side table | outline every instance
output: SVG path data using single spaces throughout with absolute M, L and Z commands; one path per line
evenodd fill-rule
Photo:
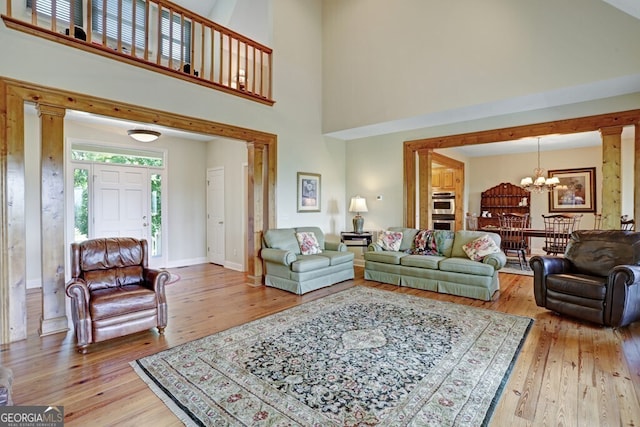
M 359 233 L 349 232 L 341 232 L 341 242 L 350 247 L 352 246 L 357 247 L 362 247 L 366 248 L 370 244 L 372 243 L 372 233 L 368 232 Z

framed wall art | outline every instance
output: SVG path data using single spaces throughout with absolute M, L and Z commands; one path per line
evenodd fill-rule
M 321 208 L 321 175 L 312 173 L 298 172 L 297 175 L 297 212 L 320 212 Z
M 562 212 L 566 213 L 575 212 L 596 212 L 595 173 L 595 166 L 588 168 L 567 169 L 555 170 L 549 170 L 549 177 L 558 177 L 559 183 L 554 190 L 549 192 L 549 212 Z

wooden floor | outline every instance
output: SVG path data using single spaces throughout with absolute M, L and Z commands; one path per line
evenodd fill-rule
M 243 274 L 207 264 L 170 270 L 181 276 L 181 280 L 167 287 L 170 320 L 164 337 L 150 331 L 94 345 L 86 356 L 75 351 L 73 334 L 69 333 L 40 338 L 37 334 L 40 300 L 38 292 L 29 291 L 29 339 L 1 347 L 1 363 L 13 369 L 15 378 L 13 395 L 16 405 L 64 405 L 65 425 L 92 426 L 117 425 L 141 426 L 145 425 L 162 426 L 181 424 L 129 366 L 130 361 L 285 309 L 354 286 L 371 286 L 388 290 L 532 317 L 535 321 L 492 419 L 492 426 L 640 426 L 640 322 L 617 331 L 563 318 L 536 306 L 533 298 L 531 277 L 501 273 L 501 292 L 491 303 L 364 281 L 361 267 L 356 269 L 356 279 L 301 296 L 270 288 L 247 285 Z

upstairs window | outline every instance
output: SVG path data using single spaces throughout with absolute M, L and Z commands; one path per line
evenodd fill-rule
M 67 23 L 70 23 L 70 8 L 71 0 L 55 0 L 55 12 L 53 9 L 53 0 L 36 0 L 36 10 L 37 14 L 47 17 L 52 19 L 55 13 L 56 20 Z M 73 3 L 74 22 L 76 26 L 83 27 L 83 0 L 74 0 Z M 26 0 L 26 4 L 27 8 L 32 8 L 32 4 L 33 0 Z
M 181 61 L 186 64 L 191 62 L 191 21 L 182 19 L 181 15 L 177 14 L 173 14 L 171 20 L 171 26 L 170 24 L 169 11 L 163 9 L 162 14 L 162 27 L 161 31 L 162 35 L 162 56 L 179 62 Z
M 146 12 L 144 0 L 122 0 L 120 39 L 123 44 L 127 46 L 133 46 L 133 36 L 135 30 L 135 44 L 136 48 L 144 49 L 145 45 L 145 18 Z M 106 37 L 112 41 L 118 41 L 118 21 L 119 13 L 118 8 L 119 0 L 107 0 L 106 5 Z M 99 34 L 104 34 L 103 7 L 105 3 L 101 0 L 94 0 L 92 3 L 92 25 L 93 31 Z M 133 21 L 134 7 L 135 9 L 135 27 Z

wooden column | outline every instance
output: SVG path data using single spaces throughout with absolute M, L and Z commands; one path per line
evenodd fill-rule
M 0 206 L 2 219 L 0 226 L 0 333 L 0 344 L 6 344 L 27 338 L 26 287 L 25 180 L 24 171 L 24 104 L 22 98 L 16 94 L 3 81 L 0 85 L 0 175 L 1 186 L 0 195 Z
M 404 210 L 403 214 L 405 227 L 416 227 L 415 221 L 417 205 L 416 200 L 416 164 L 417 160 L 416 155 L 416 149 L 409 144 L 405 144 L 403 148 L 404 189 L 403 187 L 404 205 Z M 429 162 L 426 172 L 430 175 L 431 173 L 431 166 Z
M 602 181 L 602 229 L 620 229 L 621 205 L 621 142 L 622 126 L 614 126 L 600 129 L 602 137 L 602 172 L 603 176 Z
M 418 183 L 419 201 L 418 205 L 419 215 L 419 224 L 416 225 L 422 229 L 428 229 L 430 226 L 432 187 L 432 150 L 418 150 Z
M 65 109 L 57 106 L 38 104 L 41 130 L 41 233 L 42 293 L 42 313 L 40 331 L 41 336 L 68 331 L 65 298 L 65 287 L 64 188 L 64 121 Z
M 634 129 L 634 175 L 633 179 L 634 185 L 634 204 L 633 202 L 634 210 L 633 215 L 636 225 L 635 230 L 640 232 L 640 185 L 638 185 L 640 182 L 640 124 L 635 124 Z
M 249 180 L 248 207 L 253 213 L 252 220 L 249 221 L 248 228 L 248 235 L 249 239 L 247 248 L 248 256 L 248 277 L 251 282 L 256 285 L 262 284 L 262 278 L 263 274 L 262 261 L 259 256 L 260 252 L 264 217 L 263 207 L 264 189 L 263 185 L 264 179 L 264 146 L 254 142 L 249 142 L 247 146 L 248 150 L 248 167 Z

